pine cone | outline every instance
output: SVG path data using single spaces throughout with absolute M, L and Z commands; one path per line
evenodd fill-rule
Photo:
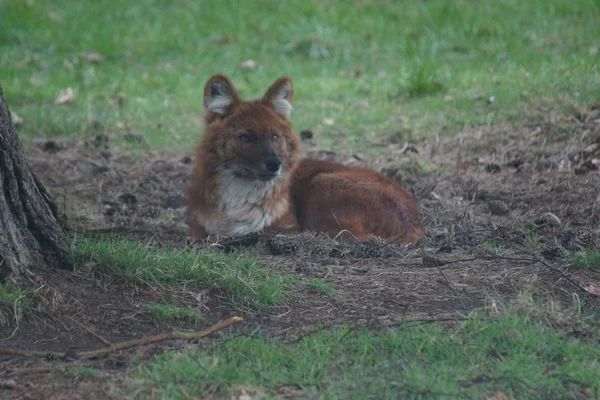
M 330 251 L 330 249 L 324 246 L 318 245 L 314 247 L 311 253 L 312 255 L 325 256 L 329 255 Z
M 363 244 L 358 246 L 357 245 L 356 252 L 357 256 L 363 258 L 378 258 L 382 256 L 382 252 L 380 247 L 373 246 L 368 244 Z
M 299 247 L 297 243 L 287 238 L 280 236 L 273 236 L 268 238 L 266 243 L 269 250 L 273 255 L 289 255 L 294 254 L 298 251 Z
M 491 164 L 487 164 L 485 168 L 486 172 L 491 173 L 497 173 L 501 172 L 501 166 L 495 163 L 489 163 Z
M 344 258 L 345 256 L 345 255 L 340 249 L 334 248 L 329 252 L 329 257 L 332 258 Z
M 582 231 L 584 230 L 576 232 L 574 240 L 575 240 L 577 244 L 581 245 L 584 248 L 591 248 L 595 247 L 598 238 L 596 233 L 591 231 Z
M 488 208 L 492 215 L 507 215 L 510 211 L 509 207 L 508 206 L 505 202 L 498 200 L 492 200 L 487 203 Z
M 568 252 L 568 251 L 561 246 L 557 246 L 555 247 L 547 248 L 542 251 L 541 254 L 544 257 L 550 260 L 558 259 L 567 257 L 569 253 Z

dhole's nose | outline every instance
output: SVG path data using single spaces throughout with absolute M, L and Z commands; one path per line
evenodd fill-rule
M 278 158 L 268 158 L 265 162 L 266 167 L 268 171 L 272 172 L 276 172 L 280 169 L 281 165 L 282 164 L 280 159 Z

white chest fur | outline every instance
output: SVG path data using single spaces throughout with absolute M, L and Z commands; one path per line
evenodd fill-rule
M 287 200 L 283 200 L 274 208 L 269 199 L 282 181 L 279 177 L 267 182 L 246 180 L 224 172 L 219 179 L 219 203 L 216 209 L 211 212 L 200 215 L 200 222 L 209 234 L 230 235 L 244 235 L 259 231 L 283 215 L 288 207 Z

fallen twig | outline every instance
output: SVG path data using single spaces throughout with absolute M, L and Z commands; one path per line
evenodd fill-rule
M 202 331 L 192 332 L 185 332 L 175 331 L 154 336 L 146 337 L 141 338 L 119 343 L 100 349 L 82 352 L 77 354 L 75 358 L 84 359 L 97 357 L 109 354 L 113 352 L 129 348 L 151 344 L 167 340 L 181 339 L 184 340 L 192 340 L 202 338 L 225 328 L 229 326 L 242 321 L 242 318 L 235 316 L 220 322 Z M 55 353 L 40 351 L 32 351 L 8 348 L 0 348 L 0 355 L 8 355 L 26 357 L 43 357 L 51 359 L 64 359 L 68 355 L 65 353 Z
M 0 389 L 15 389 L 19 387 L 15 381 L 11 379 L 7 380 L 0 380 Z
M 566 280 L 571 284 L 583 292 L 595 297 L 598 297 L 598 295 L 587 290 L 587 289 L 570 277 L 565 273 L 559 269 L 554 267 L 536 255 L 535 253 L 527 251 L 523 249 L 519 249 L 517 250 L 532 257 L 533 257 L 534 261 L 538 262 L 551 271 L 559 274 Z
M 514 257 L 496 256 L 479 256 L 471 258 L 460 259 L 454 260 L 443 260 L 427 256 L 424 257 L 428 257 L 427 261 L 437 261 L 434 263 L 430 262 L 429 264 L 422 266 L 425 268 L 438 268 L 445 267 L 452 264 L 462 263 L 475 261 L 480 260 L 502 260 L 518 262 L 527 262 L 533 264 L 539 262 L 537 259 L 521 258 Z
M 394 322 L 385 325 L 385 328 L 396 327 L 410 327 L 423 325 L 430 324 L 436 324 L 444 322 L 456 322 L 467 321 L 470 319 L 467 315 L 466 317 L 446 317 L 423 319 L 404 319 Z
M 113 346 L 113 343 L 112 343 L 101 336 L 94 331 L 90 328 L 84 325 L 72 317 L 68 316 L 66 316 L 67 319 L 76 325 L 80 328 L 84 330 L 105 344 L 109 346 Z
M 437 270 L 442 277 L 443 280 L 445 285 L 452 291 L 461 304 L 462 307 L 465 314 L 468 314 L 468 310 L 469 311 L 462 298 L 458 293 L 455 288 L 453 284 L 448 280 L 442 269 L 437 269 Z
M 58 367 L 54 366 L 50 367 L 46 367 L 26 368 L 18 369 L 9 371 L 5 376 L 11 377 L 16 376 L 22 375 L 37 374 L 41 374 L 51 372 L 57 370 Z M 80 365 L 78 364 L 73 364 L 76 365 Z

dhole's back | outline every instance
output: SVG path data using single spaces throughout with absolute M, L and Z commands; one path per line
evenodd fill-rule
M 315 230 L 324 232 L 332 236 L 338 235 L 342 230 L 346 230 L 362 242 L 378 236 L 389 242 L 406 243 L 414 243 L 424 234 L 419 218 L 417 206 L 413 198 L 393 180 L 369 169 L 345 166 L 330 161 L 305 159 L 300 164 L 294 175 L 291 192 L 294 210 L 302 230 Z

